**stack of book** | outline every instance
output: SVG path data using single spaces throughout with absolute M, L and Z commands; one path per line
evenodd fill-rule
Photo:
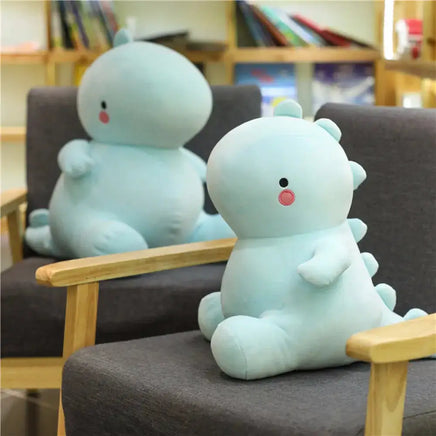
M 112 0 L 51 0 L 51 48 L 103 51 L 109 49 L 112 45 L 114 36 L 119 28 L 114 9 Z
M 251 47 L 255 46 L 262 47 L 286 46 L 291 47 L 306 47 L 311 46 L 322 47 L 327 46 L 350 47 L 369 47 L 369 45 L 343 34 L 321 26 L 305 17 L 295 14 L 290 15 L 284 10 L 265 5 L 257 5 L 241 0 L 237 0 L 237 14 L 238 46 L 243 47 Z

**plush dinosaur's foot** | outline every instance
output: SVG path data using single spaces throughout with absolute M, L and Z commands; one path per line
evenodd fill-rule
M 270 320 L 256 318 L 245 316 L 233 316 L 220 323 L 212 337 L 211 344 L 212 352 L 219 367 L 229 376 L 241 379 L 257 379 L 284 373 L 295 369 L 296 363 L 289 337 L 285 331 Z
M 116 221 L 102 221 L 94 222 L 82 234 L 78 245 L 74 248 L 78 257 L 87 257 L 105 255 L 140 250 L 148 248 L 148 246 L 141 234 L 131 227 L 124 223 Z
M 49 225 L 49 211 L 46 209 L 36 209 L 30 213 L 29 218 L 29 223 L 30 227 L 40 227 L 44 226 Z
M 210 341 L 219 323 L 224 320 L 224 316 L 222 312 L 221 301 L 221 292 L 214 292 L 202 298 L 199 306 L 198 313 L 198 322 L 200 330 L 206 339 Z
M 25 232 L 25 240 L 29 247 L 36 252 L 42 255 L 46 256 L 63 257 L 59 251 L 55 247 L 52 237 L 49 225 L 42 225 L 37 227 L 28 227 Z
M 193 232 L 188 239 L 188 242 L 195 242 L 218 239 L 230 238 L 234 238 L 235 234 L 221 216 L 216 214 L 212 215 L 202 212 L 196 224 L 195 228 Z

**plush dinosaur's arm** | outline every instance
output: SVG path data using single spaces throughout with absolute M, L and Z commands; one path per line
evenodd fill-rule
M 346 245 L 337 240 L 327 239 L 320 240 L 314 251 L 312 258 L 298 266 L 297 271 L 306 281 L 318 287 L 328 286 L 338 279 L 341 274 L 351 265 L 351 254 Z
M 191 151 L 183 147 L 181 149 L 183 153 L 187 156 L 191 163 L 194 167 L 202 181 L 205 182 L 206 180 L 206 172 L 207 166 L 205 161 L 200 157 Z
M 90 145 L 87 140 L 77 139 L 69 142 L 63 146 L 58 155 L 58 164 L 63 173 L 73 178 L 79 178 L 90 172 L 94 164 L 94 162 L 90 154 Z

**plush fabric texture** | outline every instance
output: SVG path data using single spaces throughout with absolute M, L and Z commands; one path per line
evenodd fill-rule
M 115 47 L 98 58 L 86 72 L 79 87 L 77 103 L 79 119 L 92 140 L 75 139 L 64 145 L 58 156 L 58 163 L 62 173 L 53 192 L 48 209 L 34 210 L 30 215 L 25 237 L 32 249 L 41 254 L 67 258 L 93 256 L 137 250 L 153 247 L 233 236 L 233 232 L 218 215 L 211 216 L 203 212 L 204 196 L 202 184 L 205 178 L 206 164 L 200 157 L 183 147 L 205 124 L 212 110 L 212 95 L 206 80 L 194 65 L 175 51 L 157 44 L 130 41 L 126 31 L 121 30 Z
M 199 300 L 208 292 L 219 290 L 224 267 L 220 265 L 204 265 L 182 271 L 171 271 L 101 283 L 101 289 L 110 289 L 110 292 L 101 292 L 98 320 L 97 342 L 123 340 L 197 328 L 197 309 Z M 1 274 L 1 353 L 3 357 L 61 356 L 65 308 L 65 291 L 61 289 L 43 288 L 35 282 L 35 272 L 38 267 L 53 262 L 53 258 L 39 258 L 26 246 L 25 259 Z M 32 89 L 28 95 L 26 152 L 27 156 L 28 212 L 40 208 L 47 207 L 53 188 L 59 175 L 56 159 L 60 146 L 74 138 L 87 138 L 79 120 L 76 108 L 77 87 L 45 87 Z M 261 98 L 259 88 L 252 86 L 213 86 L 212 91 L 214 104 L 211 116 L 206 125 L 186 146 L 205 160 L 219 138 L 242 122 L 259 116 Z M 211 206 L 205 210 L 213 214 Z
M 75 138 L 89 139 L 79 120 L 76 106 L 77 88 L 71 87 L 45 87 L 34 88 L 29 92 L 27 100 L 26 174 L 28 189 L 28 213 L 41 208 L 47 208 L 53 190 L 60 174 L 60 170 L 57 164 L 57 156 L 61 146 Z M 259 89 L 254 86 L 212 86 L 213 106 L 211 116 L 203 129 L 187 143 L 186 148 L 192 151 L 206 161 L 212 148 L 224 134 L 241 123 L 260 116 L 261 97 Z M 205 210 L 209 213 L 217 213 L 206 190 Z M 37 254 L 25 244 L 25 257 Z
M 67 434 L 71 436 L 97 435 L 102 436 L 204 435 L 219 436 L 241 435 L 260 436 L 310 436 L 329 435 L 336 436 L 363 435 L 369 377 L 369 364 L 358 363 L 345 367 L 315 371 L 299 371 L 250 383 L 232 379 L 217 371 L 207 343 L 198 331 L 177 334 L 93 347 L 80 350 L 68 359 L 64 370 L 62 392 Z M 411 363 L 409 367 L 403 430 L 405 436 L 434 434 L 436 430 L 436 398 L 434 386 L 428 381 L 434 378 L 435 361 L 425 360 Z
M 197 329 L 196 311 L 200 300 L 207 292 L 219 289 L 225 264 L 211 264 L 180 269 L 159 272 L 123 279 L 100 282 L 96 343 L 101 343 L 145 337 L 180 331 Z M 28 258 L 2 274 L 1 305 L 1 357 L 50 357 L 62 355 L 66 297 L 66 289 L 41 287 L 34 279 L 36 268 L 54 261 L 47 258 Z
M 232 377 L 243 379 L 258 379 L 298 369 L 310 369 L 344 365 L 353 361 L 344 351 L 347 338 L 357 332 L 402 321 L 402 317 L 393 312 L 396 302 L 396 290 L 384 283 L 374 285 L 371 279 L 378 269 L 378 263 L 371 253 L 360 253 L 357 244 L 366 234 L 366 225 L 358 219 L 347 221 L 354 190 L 366 179 L 366 172 L 358 163 L 349 161 L 339 142 L 341 132 L 333 121 L 324 118 L 312 123 L 302 120 L 300 107 L 295 101 L 285 101 L 276 107 L 275 116 L 249 121 L 229 132 L 214 148 L 208 162 L 207 184 L 212 199 L 219 212 L 235 232 L 238 240 L 227 264 L 220 291 L 204 297 L 199 307 L 199 326 L 205 337 L 211 341 L 212 352 L 220 369 Z M 403 319 L 410 319 L 427 314 L 419 309 L 411 309 Z
M 435 284 L 436 280 L 436 256 L 435 249 L 436 221 L 436 109 L 411 109 L 387 107 L 365 107 L 340 104 L 326 104 L 316 113 L 316 118 L 329 118 L 337 124 L 342 132 L 341 144 L 349 158 L 360 163 L 367 170 L 368 178 L 356 193 L 349 216 L 361 218 L 368 226 L 368 233 L 359 244 L 362 252 L 371 251 L 380 264 L 376 281 L 389 283 L 397 292 L 398 297 L 395 311 L 403 316 L 410 307 L 420 307 L 430 313 L 436 312 Z

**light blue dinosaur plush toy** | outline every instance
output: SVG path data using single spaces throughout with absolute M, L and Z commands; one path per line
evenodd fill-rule
M 220 292 L 209 294 L 201 301 L 198 315 L 200 328 L 204 336 L 211 341 L 212 352 L 219 367 L 230 376 L 242 379 L 258 379 L 298 369 L 310 369 L 342 365 L 353 362 L 345 353 L 346 340 L 356 332 L 402 321 L 402 317 L 393 312 L 396 300 L 395 291 L 387 284 L 373 285 L 371 278 L 379 267 L 371 253 L 360 253 L 357 243 L 366 233 L 366 225 L 358 219 L 347 219 L 354 191 L 367 176 L 360 164 L 349 161 L 339 142 L 341 131 L 331 120 L 321 119 L 313 123 L 303 120 L 301 107 L 294 101 L 284 101 L 276 107 L 275 116 L 249 121 L 234 129 L 222 138 L 212 152 L 208 163 L 207 184 L 212 199 L 217 209 L 236 233 L 238 240 L 227 264 Z M 424 311 L 412 308 L 403 319 L 425 315 Z
M 65 144 L 57 158 L 62 172 L 52 196 L 48 210 L 44 209 L 35 210 L 30 216 L 30 226 L 24 235 L 30 247 L 41 254 L 67 258 L 92 256 L 137 250 L 153 247 L 194 241 L 232 237 L 233 233 L 219 215 L 209 215 L 202 211 L 204 200 L 203 182 L 206 174 L 206 164 L 202 159 L 182 146 L 205 126 L 211 112 L 212 96 L 208 84 L 196 67 L 185 58 L 171 49 L 153 43 L 133 42 L 127 30 L 120 30 L 115 37 L 114 48 L 98 58 L 86 72 L 79 88 L 77 105 L 80 119 L 92 141 L 77 139 Z

